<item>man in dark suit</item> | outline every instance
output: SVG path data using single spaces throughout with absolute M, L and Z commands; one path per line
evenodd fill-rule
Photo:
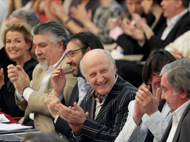
M 72 72 L 73 76 L 78 77 L 77 81 L 72 91 L 70 98 L 69 104 L 65 104 L 68 106 L 72 106 L 74 102 L 78 102 L 79 105 L 90 88 L 90 87 L 89 83 L 86 82 L 80 71 L 79 66 L 80 61 L 87 52 L 94 49 L 102 49 L 104 48 L 102 44 L 98 38 L 93 34 L 89 32 L 82 32 L 77 34 L 76 34 L 69 38 L 66 42 L 66 63 L 70 65 L 72 68 Z M 56 132 L 66 135 L 68 135 L 63 132 L 67 132 L 64 130 L 67 129 L 66 125 L 70 128 L 64 120 L 58 116 L 56 111 L 53 109 L 55 109 L 55 105 L 60 102 L 58 98 L 55 96 L 50 95 L 45 101 L 52 116 L 55 120 L 55 122 L 54 120 Z M 61 102 L 65 105 L 64 97 Z M 64 127 L 61 126 L 65 125 L 64 126 Z M 63 82 L 62 85 L 64 84 Z
M 128 115 L 128 105 L 130 101 L 134 99 L 137 90 L 134 86 L 129 83 L 125 81 L 119 76 L 116 74 L 116 70 L 115 63 L 109 52 L 99 49 L 88 51 L 83 58 L 80 63 L 80 69 L 87 82 L 89 82 L 92 88 L 93 89 L 89 90 L 82 103 L 81 107 L 75 102 L 73 107 L 67 107 L 61 104 L 56 105 L 56 109 L 61 118 L 68 122 L 69 125 L 72 130 L 74 140 L 79 139 L 86 142 L 91 141 L 114 141 L 117 136 L 122 128 L 126 120 L 126 116 Z
M 163 48 L 167 45 L 172 42 L 181 35 L 187 31 L 190 30 L 190 20 L 188 8 L 190 0 L 173 0 L 165 1 L 167 0 L 162 0 L 161 5 L 163 9 L 163 14 L 160 18 L 157 24 L 153 30 L 153 32 L 149 27 L 148 29 L 144 29 L 144 31 L 151 31 L 146 34 L 146 37 L 142 49 L 149 49 L 144 54 L 144 56 L 142 60 L 145 61 L 149 55 L 150 52 L 155 49 L 157 50 Z M 118 69 L 118 74 L 126 80 L 128 81 L 137 87 L 142 84 L 142 69 L 143 65 L 141 63 L 134 61 L 122 61 L 124 60 L 116 62 L 116 64 L 119 70 Z
M 162 96 L 167 102 L 169 107 L 172 114 L 172 119 L 170 124 L 165 131 L 161 141 L 162 142 L 170 141 L 171 142 L 188 142 L 190 137 L 190 133 L 189 129 L 190 125 L 190 86 L 190 68 L 186 67 L 190 65 L 190 60 L 188 59 L 181 59 L 183 60 L 178 60 L 165 66 L 164 67 L 161 72 L 162 77 L 161 80 Z

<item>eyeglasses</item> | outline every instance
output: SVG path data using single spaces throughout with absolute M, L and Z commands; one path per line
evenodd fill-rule
M 73 57 L 75 52 L 83 49 L 87 49 L 85 48 L 79 48 L 81 49 L 71 50 L 67 53 L 66 54 L 65 53 L 66 57 L 70 58 L 68 57 Z
M 155 73 L 151 72 L 151 75 L 155 77 L 161 78 L 162 77 L 158 74 L 160 73 Z

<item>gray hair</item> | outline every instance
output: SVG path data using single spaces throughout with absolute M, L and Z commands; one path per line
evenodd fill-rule
M 35 36 L 33 35 L 44 34 L 48 34 L 50 35 L 50 39 L 49 39 L 52 43 L 56 44 L 60 41 L 64 41 L 65 42 L 69 37 L 69 33 L 63 26 L 60 22 L 56 21 L 50 21 L 52 20 L 48 21 L 41 22 L 33 27 L 32 30 L 32 35 Z
M 25 22 L 31 26 L 32 27 L 33 27 L 40 22 L 40 18 L 39 15 L 34 12 L 35 11 L 30 10 L 18 9 L 19 10 L 15 10 L 10 16 L 11 17 L 16 17 L 16 18 L 24 20 L 24 22 Z
M 114 69 L 115 60 L 113 58 L 109 51 L 104 50 L 104 53 L 106 57 L 107 57 L 110 62 L 111 67 Z M 80 68 L 81 74 L 85 77 L 86 77 L 83 64 L 83 57 L 80 62 Z
M 166 71 L 167 73 L 167 80 L 169 85 L 173 88 L 175 92 L 179 93 L 183 93 L 185 91 L 187 92 L 187 96 L 190 97 L 190 67 L 189 69 L 190 63 L 190 59 L 179 59 L 181 60 L 177 60 L 169 64 L 165 65 L 161 71 L 160 75 L 163 75 Z

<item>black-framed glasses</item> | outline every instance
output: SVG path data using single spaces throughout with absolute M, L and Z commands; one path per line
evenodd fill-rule
M 79 48 L 81 49 L 71 50 L 67 53 L 66 54 L 65 53 L 66 57 L 70 58 L 68 57 L 73 57 L 75 52 L 83 49 L 87 49 L 85 48 Z
M 155 77 L 161 78 L 160 74 L 159 73 L 155 73 L 151 72 L 151 75 Z

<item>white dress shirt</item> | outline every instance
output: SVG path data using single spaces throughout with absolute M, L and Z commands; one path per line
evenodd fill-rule
M 177 23 L 181 18 L 181 17 L 187 13 L 188 11 L 186 8 L 184 11 L 179 14 L 175 16 L 170 19 L 167 18 L 167 26 L 163 32 L 161 38 L 163 40 L 165 40 L 170 32 Z
M 173 117 L 172 118 L 172 126 L 170 132 L 168 136 L 167 142 L 172 142 L 173 139 L 178 126 L 180 120 L 185 110 L 190 103 L 190 100 L 189 100 L 181 106 L 176 110 L 173 112 L 172 113 Z
M 154 142 L 156 142 L 160 140 L 161 139 L 165 129 L 166 129 L 170 119 L 171 119 L 170 110 L 167 104 L 165 103 L 161 113 L 158 111 L 151 115 L 150 117 L 146 114 L 143 115 L 141 124 L 138 127 L 132 117 L 134 112 L 135 104 L 135 100 L 134 100 L 130 102 L 128 108 L 129 111 L 128 115 L 127 120 L 122 130 L 119 134 L 115 141 L 116 142 L 144 142 L 145 139 L 147 135 L 149 129 L 154 136 Z

